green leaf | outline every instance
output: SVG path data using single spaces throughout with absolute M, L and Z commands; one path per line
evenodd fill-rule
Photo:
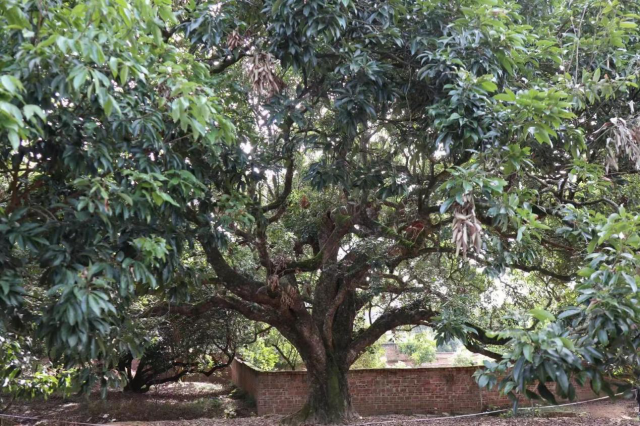
M 535 126 L 534 129 L 533 134 L 535 138 L 539 143 L 551 145 L 551 141 L 549 137 L 549 135 L 546 130 L 539 126 Z
M 455 198 L 450 198 L 444 201 L 440 207 L 440 212 L 441 214 L 445 213 L 455 200 Z
M 606 330 L 605 330 L 601 328 L 597 332 L 597 336 L 598 340 L 601 344 L 606 346 L 607 345 L 609 341 L 608 336 Z
M 523 352 L 525 357 L 529 362 L 533 362 L 533 351 L 534 349 L 532 345 L 528 344 L 526 344 L 523 348 Z
M 169 24 L 174 24 L 178 22 L 171 8 L 171 7 L 164 6 L 158 8 L 158 13 L 161 18 L 166 22 Z
M 481 83 L 481 87 L 489 92 L 495 92 L 498 88 L 498 86 L 493 82 L 486 80 L 488 81 L 484 81 Z
M 491 376 L 485 375 L 480 376 L 479 380 L 478 381 L 478 386 L 482 388 L 484 388 L 488 385 L 490 377 Z
M 528 311 L 528 313 L 532 315 L 534 317 L 542 322 L 547 321 L 555 321 L 556 319 L 554 315 L 547 311 L 543 309 L 539 308 L 535 308 Z
M 38 106 L 29 104 L 30 105 L 25 105 L 23 109 L 24 117 L 28 120 L 32 119 L 31 118 L 34 114 L 41 118 L 43 121 L 47 118 L 43 110 Z
M 15 131 L 10 130 L 8 133 L 8 137 L 10 142 L 13 149 L 16 150 L 19 148 L 20 144 L 20 139 L 18 135 Z
M 88 76 L 88 72 L 86 68 L 83 67 L 75 76 L 73 80 L 72 84 L 75 90 L 79 90 L 85 82 Z
M 569 384 L 569 380 L 567 375 L 565 371 L 561 368 L 559 368 L 556 373 L 557 383 L 560 384 L 562 390 L 565 394 L 568 392 Z
M 152 197 L 155 204 L 159 206 L 163 204 L 164 202 L 163 198 L 158 193 L 154 192 L 153 194 L 152 192 Z
M 505 93 L 498 94 L 493 97 L 496 100 L 510 102 L 515 102 L 516 100 L 516 95 L 510 90 L 509 89 L 505 89 Z
M 162 192 L 159 193 L 159 194 L 162 199 L 167 202 L 177 207 L 179 207 L 179 205 L 169 194 Z
M 519 386 L 523 382 L 523 378 L 522 374 L 524 367 L 525 362 L 525 358 L 520 357 L 522 358 L 519 358 L 514 367 L 513 374 L 514 379 Z
M 120 69 L 120 81 L 123 86 L 128 82 L 129 74 L 129 66 L 127 65 L 123 65 Z
M 588 267 L 584 267 L 577 272 L 578 276 L 589 278 L 595 271 L 593 268 Z
M 592 378 L 591 381 L 591 387 L 594 392 L 594 393 L 599 394 L 601 390 L 602 386 L 602 381 L 600 375 L 596 373 Z
M 12 76 L 6 75 L 2 75 L 0 78 L 0 83 L 6 90 L 8 92 L 15 95 L 22 89 L 22 85 L 19 80 Z
M 511 392 L 514 388 L 516 385 L 516 383 L 512 381 L 508 381 L 504 386 L 503 391 L 502 389 L 503 394 L 507 394 Z
M 549 390 L 543 382 L 539 382 L 538 386 L 537 387 L 538 393 L 546 400 L 552 404 L 557 405 L 557 403 L 555 397 L 551 391 L 549 391 Z
M 109 118 L 113 110 L 114 102 L 114 100 L 110 95 L 105 102 L 103 107 L 104 109 L 105 115 Z
M 276 0 L 275 2 L 274 0 L 271 10 L 271 14 L 275 15 L 283 4 L 284 0 Z
M 638 293 L 638 290 L 635 277 L 632 276 L 622 271 L 622 275 L 629 286 L 634 293 Z
M 573 351 L 575 350 L 575 347 L 573 342 L 567 338 L 565 337 L 560 337 L 560 339 L 565 347 L 570 350 Z
M 102 302 L 96 295 L 92 294 L 88 296 L 88 302 L 89 306 L 94 313 L 95 315 L 99 317 L 101 313 L 101 308 Z
M 118 58 L 116 57 L 110 57 L 108 64 L 114 78 L 116 78 L 118 75 Z
M 568 309 L 564 311 L 560 314 L 558 315 L 558 319 L 562 319 L 577 315 L 578 313 L 579 315 L 582 311 L 582 310 L 578 308 L 574 308 L 572 309 Z

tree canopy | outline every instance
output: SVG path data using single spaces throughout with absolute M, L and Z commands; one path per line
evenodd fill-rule
M 639 231 L 637 170 L 640 165 L 640 120 L 635 112 L 640 61 L 637 1 L 391 0 L 383 4 L 366 0 L 132 1 L 4 0 L 0 7 L 0 289 L 4 334 L 41 336 L 49 357 L 67 366 L 100 365 L 105 371 L 114 367 L 118 351 L 136 351 L 142 339 L 135 321 L 171 315 L 196 319 L 223 308 L 272 326 L 294 346 L 307 368 L 311 389 L 308 405 L 290 421 L 345 421 L 353 416 L 346 375 L 350 366 L 387 331 L 406 325 L 433 326 L 440 342 L 459 338 L 468 349 L 496 359 L 477 374 L 480 386 L 497 386 L 517 402 L 517 394 L 555 400 L 544 383 L 557 382 L 559 396 L 574 397 L 572 380 L 612 394 L 612 384 L 636 379 L 639 341 L 637 296 Z

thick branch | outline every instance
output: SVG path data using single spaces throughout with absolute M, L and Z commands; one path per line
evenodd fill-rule
M 236 298 L 226 297 L 220 295 L 211 297 L 205 301 L 197 304 L 183 305 L 162 304 L 154 306 L 142 314 L 141 317 L 156 317 L 173 314 L 191 317 L 197 317 L 203 315 L 212 309 L 217 308 L 223 308 L 235 310 L 249 319 L 256 321 L 265 322 L 271 325 L 280 325 L 280 316 L 277 311 L 257 304 L 252 304 Z
M 424 300 L 418 300 L 408 305 L 388 311 L 375 320 L 372 325 L 354 339 L 350 346 L 347 360 L 349 365 L 356 361 L 361 354 L 370 346 L 376 342 L 381 336 L 388 331 L 403 325 L 417 325 L 427 323 L 438 314 L 430 308 L 423 306 Z
M 493 359 L 498 360 L 502 359 L 502 355 L 498 353 L 489 350 L 479 345 L 478 345 L 471 341 L 467 341 L 464 345 L 469 351 L 483 355 Z
M 292 190 L 292 183 L 294 171 L 294 162 L 292 158 L 288 162 L 285 177 L 284 187 L 282 192 L 275 201 L 262 207 L 263 212 L 279 209 L 285 203 L 289 196 Z
M 483 345 L 487 345 L 502 346 L 508 344 L 511 340 L 511 339 L 496 337 L 489 337 L 484 329 L 467 322 L 466 326 L 471 328 L 475 331 L 468 334 L 465 342 L 464 343 L 465 347 L 472 352 L 481 354 L 497 360 L 502 358 L 501 354 L 486 349 Z
M 270 296 L 265 292 L 259 290 L 263 287 L 263 284 L 235 271 L 227 262 L 217 247 L 205 240 L 200 240 L 206 254 L 208 262 L 212 267 L 223 286 L 237 296 L 248 302 L 258 303 L 276 308 L 279 307 L 279 299 Z
M 235 56 L 231 56 L 225 57 L 218 65 L 211 66 L 210 71 L 213 74 L 217 74 L 221 73 L 231 66 L 235 64 L 245 57 L 248 56 L 246 52 L 242 52 Z
M 449 247 L 427 247 L 418 250 L 407 252 L 389 261 L 387 264 L 392 270 L 404 261 L 419 257 L 425 254 L 438 253 L 455 254 L 456 249 Z M 574 275 L 561 274 L 550 270 L 538 265 L 527 265 L 520 263 L 505 264 L 505 266 L 512 269 L 517 269 L 526 272 L 537 272 L 563 282 L 569 282 L 574 279 Z M 470 253 L 466 257 L 483 265 L 488 265 L 492 263 L 491 261 Z

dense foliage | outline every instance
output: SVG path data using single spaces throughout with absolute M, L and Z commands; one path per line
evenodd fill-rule
M 638 286 L 640 123 L 636 111 L 640 62 L 637 2 L 613 0 L 458 0 L 392 0 L 383 4 L 362 0 L 267 0 L 257 2 L 6 0 L 0 3 L 0 301 L 6 332 L 40 336 L 51 359 L 64 365 L 98 365 L 106 371 L 115 367 L 117 352 L 140 350 L 139 321 L 169 315 L 197 319 L 223 307 L 274 327 L 300 353 L 312 387 L 308 404 L 292 421 L 343 421 L 353 416 L 345 373 L 386 332 L 403 325 L 426 325 L 436 329 L 438 343 L 459 338 L 468 349 L 496 359 L 477 375 L 480 386 L 497 385 L 517 402 L 517 394 L 554 400 L 544 383 L 555 381 L 560 396 L 574 397 L 572 379 L 611 394 L 613 384 L 638 380 Z
M 135 328 L 128 308 L 141 295 L 156 292 L 178 301 L 190 286 L 197 285 L 196 265 L 181 258 L 185 248 L 193 244 L 193 236 L 185 235 L 184 204 L 205 193 L 205 185 L 196 179 L 197 170 L 188 164 L 187 154 L 217 162 L 221 145 L 234 140 L 233 125 L 221 114 L 213 78 L 206 66 L 187 49 L 165 43 L 167 26 L 178 23 L 169 2 L 57 2 L 3 1 L 0 6 L 0 132 L 2 136 L 0 163 L 0 313 L 11 329 L 19 331 L 37 324 L 36 336 L 46 340 L 47 355 L 68 365 L 85 364 L 95 359 L 108 360 L 122 350 L 136 351 L 144 337 L 130 332 Z M 113 362 L 101 363 L 108 371 Z M 202 164 L 210 171 L 214 164 Z
M 57 391 L 64 395 L 73 389 L 72 376 L 68 371 L 56 371 L 53 365 L 34 356 L 30 349 L 32 342 L 13 335 L 3 333 L 4 337 L 0 335 L 0 380 L 2 384 L 0 388 L 0 413 L 10 408 L 16 399 L 32 399 L 38 397 L 46 398 Z

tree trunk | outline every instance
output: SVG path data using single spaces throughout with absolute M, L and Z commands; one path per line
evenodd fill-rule
M 330 424 L 345 424 L 354 420 L 358 417 L 352 407 L 347 378 L 348 366 L 346 362 L 337 362 L 328 354 L 326 365 L 318 364 L 312 360 L 305 363 L 307 367 L 307 378 L 309 382 L 309 395 L 306 403 L 300 411 L 284 419 L 283 423 L 292 425 L 309 423 Z
M 147 379 L 141 371 L 136 371 L 136 374 L 131 377 L 128 381 L 126 385 L 123 390 L 126 392 L 141 393 L 145 393 L 149 391 L 150 387 L 147 382 Z

